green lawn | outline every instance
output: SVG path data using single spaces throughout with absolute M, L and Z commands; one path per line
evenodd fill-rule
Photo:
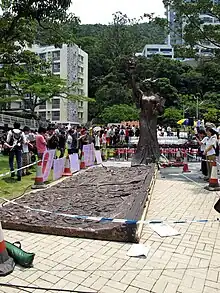
M 13 177 L 12 179 L 10 175 L 8 175 L 2 178 L 0 178 L 0 198 L 2 197 L 9 198 L 13 198 L 17 197 L 21 195 L 25 192 L 31 189 L 32 184 L 33 186 L 35 173 L 35 169 L 34 166 L 31 170 L 32 174 L 31 175 L 22 177 L 22 181 L 18 182 L 15 175 L 14 179 Z M 0 174 L 8 172 L 9 170 L 8 156 L 0 156 Z M 15 168 L 17 168 L 16 163 L 15 161 Z
M 18 182 L 15 175 L 14 179 L 9 175 L 6 176 L 2 178 L 0 178 L 0 197 L 7 198 L 9 199 L 18 197 L 31 190 L 31 186 L 34 184 L 35 174 L 35 166 L 30 169 L 30 170 L 32 174 L 27 176 L 22 177 L 22 180 Z M 8 172 L 9 170 L 8 156 L 4 156 L 0 155 L 0 174 Z M 50 174 L 49 181 L 46 183 L 50 183 L 52 180 L 52 174 Z M 17 168 L 16 164 L 16 160 L 15 163 L 14 167 Z

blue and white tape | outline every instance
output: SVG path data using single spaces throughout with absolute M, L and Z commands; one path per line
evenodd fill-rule
M 20 206 L 24 209 L 41 213 L 45 213 L 74 219 L 81 220 L 91 221 L 101 223 L 107 223 L 107 222 L 124 224 L 131 225 L 135 225 L 142 224 L 146 225 L 153 224 L 161 224 L 165 223 L 176 224 L 197 223 L 218 222 L 220 221 L 219 218 L 213 220 L 211 219 L 188 220 L 178 220 L 174 221 L 164 220 L 148 220 L 150 221 L 142 220 L 122 219 L 109 218 L 103 217 L 95 217 L 89 216 L 75 215 L 63 213 L 59 213 L 41 209 L 32 208 L 28 206 L 25 206 L 15 202 L 16 201 L 11 201 L 4 198 L 0 198 L 3 200 L 8 203 L 9 203 Z
M 18 169 L 14 169 L 16 170 L 5 172 L 7 173 L 0 174 L 0 178 L 3 177 L 10 175 L 11 173 L 15 173 L 19 171 L 30 167 L 34 165 L 35 165 L 41 161 L 40 159 L 39 161 L 37 161 L 33 163 L 29 164 Z

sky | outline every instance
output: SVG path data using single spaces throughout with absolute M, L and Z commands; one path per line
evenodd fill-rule
M 81 19 L 81 24 L 94 24 L 96 23 L 107 24 L 112 21 L 112 14 L 118 11 L 120 11 L 125 14 L 127 14 L 129 18 L 138 18 L 145 13 L 155 13 L 156 16 L 164 16 L 164 8 L 162 0 L 118 0 L 73 0 L 70 10 L 72 12 Z

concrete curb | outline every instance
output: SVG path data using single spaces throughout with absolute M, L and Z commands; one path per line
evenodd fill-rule
M 148 196 L 146 201 L 145 206 L 141 219 L 141 221 L 143 221 L 147 218 L 146 217 L 149 207 L 151 201 L 154 188 L 155 183 L 156 181 L 158 170 L 157 164 L 155 164 L 155 168 L 153 176 L 149 187 L 147 191 Z M 144 224 L 142 223 L 138 225 L 137 230 L 137 234 L 136 232 L 137 237 L 139 240 L 140 241 L 143 229 Z

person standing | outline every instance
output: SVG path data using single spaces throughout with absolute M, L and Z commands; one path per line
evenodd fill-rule
M 43 157 L 44 152 L 47 150 L 47 146 L 46 148 L 47 143 L 45 137 L 46 133 L 46 129 L 42 127 L 39 127 L 38 132 L 38 134 L 36 136 L 36 144 L 38 159 L 42 159 Z
M 47 144 L 48 150 L 55 150 L 55 155 L 54 155 L 56 159 L 56 151 L 59 145 L 59 140 L 58 133 L 57 129 L 55 132 L 55 128 L 51 126 L 49 126 L 48 129 L 47 134 L 48 132 L 47 140 Z
M 100 145 L 101 147 L 100 140 L 100 132 L 98 131 L 96 132 L 95 133 L 95 150 L 100 150 Z
M 62 129 L 59 135 L 58 150 L 60 151 L 60 155 L 59 158 L 62 158 L 64 156 L 66 143 L 66 137 L 64 129 L 63 131 Z
M 167 129 L 167 136 L 171 136 L 171 132 L 172 130 L 170 126 L 168 126 Z
M 68 129 L 67 141 L 66 141 L 68 153 L 69 155 L 73 154 L 72 145 L 73 138 L 72 135 L 73 130 L 71 128 L 69 131 Z
M 22 145 L 25 144 L 26 144 L 26 138 L 24 134 L 20 129 L 20 123 L 16 122 L 15 121 L 13 130 L 10 130 L 8 133 L 5 146 L 6 145 L 10 150 L 9 153 L 9 164 L 11 173 L 11 177 L 13 177 L 15 176 L 14 167 L 14 157 L 16 157 L 17 167 L 18 171 L 17 172 L 17 180 L 20 181 L 21 181 L 22 170 L 20 170 L 22 167 Z
M 216 131 L 215 130 L 211 128 L 207 128 L 206 131 L 208 138 L 206 142 L 206 147 L 204 153 L 204 155 L 206 156 L 207 164 L 208 174 L 208 178 L 209 180 L 211 176 L 212 164 L 213 161 L 216 161 L 216 151 L 218 144 L 217 146 L 217 142 Z
M 198 133 L 198 138 L 196 135 L 196 139 L 197 141 L 200 146 L 200 152 L 202 161 L 201 162 L 201 167 L 202 173 L 204 176 L 204 180 L 208 180 L 208 171 L 207 167 L 206 156 L 204 154 L 206 148 L 206 144 L 208 140 L 208 138 L 206 134 L 205 130 L 201 129 Z
M 81 152 L 80 153 L 80 158 L 81 160 L 83 150 L 83 146 L 88 144 L 89 142 L 89 135 L 87 129 L 83 129 L 81 130 L 81 134 L 78 139 L 79 140 L 77 140 L 79 144 L 78 145 Z M 78 148 L 77 151 L 78 153 Z
M 22 149 L 22 165 L 23 167 L 29 165 L 30 163 L 30 156 L 29 149 L 30 141 L 29 137 L 30 129 L 29 127 L 25 126 L 23 129 L 24 134 L 26 138 L 26 142 L 24 144 L 23 142 Z M 29 175 L 32 173 L 30 173 L 28 168 L 26 168 L 22 170 L 22 175 L 25 176 L 25 175 Z
M 83 143 L 83 139 L 80 135 L 81 129 L 83 129 L 79 126 L 78 125 L 75 131 L 72 135 L 72 144 L 71 149 L 72 147 L 72 153 L 77 153 L 78 155 L 79 151 L 80 147 L 81 147 L 81 143 Z

